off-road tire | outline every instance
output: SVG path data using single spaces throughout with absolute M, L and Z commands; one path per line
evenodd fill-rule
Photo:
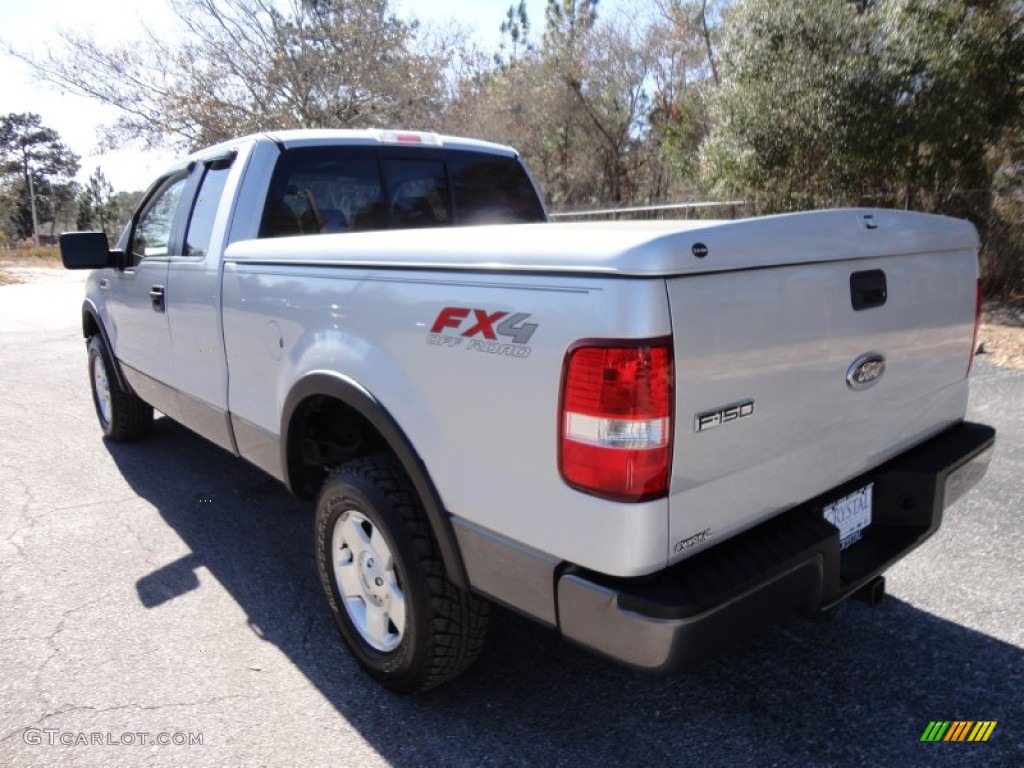
M 392 455 L 382 454 L 350 461 L 331 474 L 323 485 L 316 504 L 316 542 L 318 569 L 331 613 L 344 642 L 363 669 L 385 687 L 399 693 L 419 693 L 441 685 L 465 671 L 478 656 L 486 636 L 488 605 L 484 600 L 456 587 L 447 577 L 439 550 L 419 499 L 409 479 Z M 349 518 L 363 520 L 363 529 L 382 533 L 393 562 L 393 574 L 404 605 L 404 626 L 395 647 L 382 650 L 373 646 L 360 630 L 351 614 L 352 597 L 345 603 L 335 562 L 350 563 L 352 554 L 336 544 L 335 529 Z M 352 593 L 350 580 L 346 588 Z
M 93 402 L 99 423 L 105 437 L 117 442 L 124 442 L 138 440 L 150 433 L 153 421 L 153 408 L 135 395 L 124 390 L 119 386 L 111 356 L 99 334 L 91 337 L 88 342 L 88 369 Z M 106 382 L 106 394 L 109 399 L 105 409 L 103 393 L 97 378 Z M 102 375 L 98 377 L 97 366 L 102 366 Z

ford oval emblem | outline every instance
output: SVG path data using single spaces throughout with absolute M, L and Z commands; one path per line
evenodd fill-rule
M 885 372 L 886 364 L 884 356 L 876 353 L 870 353 L 858 357 L 849 367 L 846 374 L 846 381 L 849 388 L 855 390 L 863 390 L 875 384 Z

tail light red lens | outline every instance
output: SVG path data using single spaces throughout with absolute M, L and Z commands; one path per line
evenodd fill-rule
M 671 339 L 620 343 L 588 342 L 569 351 L 564 365 L 560 411 L 560 471 L 566 482 L 579 490 L 613 500 L 635 502 L 659 497 L 667 494 L 672 440 L 672 406 L 674 394 Z

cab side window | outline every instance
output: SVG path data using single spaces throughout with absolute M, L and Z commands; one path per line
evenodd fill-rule
M 190 217 L 185 238 L 184 256 L 204 256 L 209 248 L 216 214 L 219 208 L 230 166 L 221 167 L 210 166 L 205 169 Z
M 140 214 L 131 242 L 131 251 L 134 263 L 138 264 L 144 258 L 170 255 L 172 227 L 176 211 L 187 179 L 185 175 L 169 178 L 147 204 Z

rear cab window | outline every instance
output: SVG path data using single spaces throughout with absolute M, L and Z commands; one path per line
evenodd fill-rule
M 474 151 L 360 146 L 296 147 L 283 151 L 275 167 L 263 211 L 259 235 L 263 238 L 299 235 L 479 224 L 545 222 L 545 212 L 524 166 L 514 157 Z
M 450 154 L 448 165 L 452 183 L 456 208 L 459 212 L 460 224 L 472 225 L 482 224 L 542 222 L 546 220 L 544 211 L 532 182 L 522 166 L 515 158 L 498 156 L 486 153 L 459 152 Z
M 444 163 L 441 159 L 419 158 L 386 159 L 384 165 L 389 195 L 390 224 L 392 228 L 417 228 L 450 225 L 453 221 L 451 200 Z

